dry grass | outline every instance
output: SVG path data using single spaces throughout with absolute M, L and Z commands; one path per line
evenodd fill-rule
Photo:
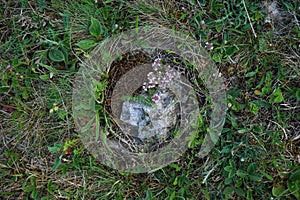
M 300 169 L 299 139 L 300 134 L 299 97 L 299 69 L 300 63 L 299 38 L 300 32 L 299 21 L 300 11 L 288 9 L 287 5 L 297 5 L 297 0 L 279 1 L 275 7 L 280 14 L 278 18 L 268 7 L 271 2 L 264 4 L 258 1 L 245 1 L 257 38 L 253 37 L 248 18 L 244 17 L 245 10 L 240 1 L 225 2 L 223 7 L 215 8 L 220 2 L 201 4 L 205 1 L 128 1 L 123 4 L 115 1 L 105 4 L 92 1 L 59 1 L 4 1 L 0 6 L 0 166 L 0 197 L 5 199 L 99 199 L 171 199 L 175 196 L 187 199 L 265 199 L 273 198 L 296 199 L 295 195 L 289 189 L 291 175 Z M 157 25 L 186 32 L 204 46 L 206 42 L 213 43 L 214 49 L 208 52 L 212 58 L 222 55 L 220 62 L 215 60 L 218 67 L 222 73 L 226 86 L 228 101 L 232 106 L 228 109 L 224 132 L 211 154 L 203 159 L 197 157 L 203 138 L 201 134 L 195 141 L 194 148 L 189 149 L 180 159 L 171 165 L 149 174 L 131 174 L 115 171 L 99 163 L 84 149 L 73 121 L 72 110 L 72 87 L 76 71 L 89 52 L 81 49 L 76 44 L 80 41 L 87 39 L 95 40 L 88 30 L 92 15 L 100 20 L 106 31 L 97 42 L 111 35 L 147 24 Z M 69 59 L 67 65 L 63 62 L 52 62 L 48 57 L 48 49 L 56 46 L 65 47 Z M 248 175 L 242 178 L 236 171 L 248 173 L 249 166 L 256 165 L 255 174 L 261 178 L 256 181 Z M 277 103 L 271 101 L 273 93 L 279 87 L 285 99 Z M 267 104 L 260 105 L 256 114 L 252 106 L 255 101 L 262 101 Z M 282 186 L 285 192 L 276 196 L 272 190 Z M 50 79 L 50 71 L 38 63 L 53 67 L 55 71 Z M 106 19 L 102 16 L 104 12 L 101 8 L 106 8 L 111 15 Z M 224 194 L 229 187 L 234 187 L 234 193 Z M 269 10 L 271 22 L 265 22 Z M 8 111 L 5 106 L 12 107 L 12 112 Z M 271 80 L 266 81 L 268 74 L 271 74 Z M 12 65 L 12 70 L 6 70 L 8 65 Z M 264 90 L 269 90 L 263 95 L 258 95 Z M 232 54 L 230 47 L 237 47 Z M 119 14 L 113 17 L 114 9 Z M 113 28 L 115 24 L 119 24 L 118 29 Z M 256 72 L 252 77 L 248 72 Z M 58 110 L 51 111 L 57 105 Z

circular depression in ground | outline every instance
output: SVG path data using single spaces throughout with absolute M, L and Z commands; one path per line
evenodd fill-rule
M 114 61 L 123 55 L 140 50 L 152 51 L 154 49 L 159 49 L 179 55 L 190 63 L 197 71 L 196 77 L 201 77 L 209 93 L 212 105 L 212 112 L 210 118 L 210 124 L 198 155 L 202 157 L 207 155 L 216 143 L 221 132 L 225 120 L 226 106 L 226 102 L 224 86 L 218 72 L 206 51 L 202 48 L 198 41 L 192 39 L 185 34 L 168 29 L 148 26 L 149 27 L 140 27 L 106 39 L 93 50 L 85 61 L 78 72 L 75 83 L 73 87 L 73 113 L 76 127 L 80 132 L 81 140 L 90 153 L 102 163 L 115 169 L 135 173 L 149 172 L 160 168 L 167 165 L 175 160 L 186 151 L 188 145 L 194 138 L 197 131 L 197 127 L 199 115 L 199 107 L 196 94 L 193 88 L 193 84 L 183 76 L 178 77 L 173 83 L 168 86 L 168 89 L 174 93 L 180 105 L 180 123 L 176 134 L 169 143 L 154 151 L 144 152 L 134 152 L 129 150 L 122 145 L 108 138 L 110 130 L 108 124 L 113 123 L 117 124 L 126 135 L 130 126 L 120 119 L 120 113 L 122 103 L 121 99 L 120 90 L 124 94 L 128 93 L 131 94 L 143 85 L 146 76 L 150 69 L 148 65 L 140 65 L 134 68 L 137 71 L 123 75 L 123 79 L 119 79 L 113 90 L 116 91 L 110 100 L 111 104 L 111 114 L 105 115 L 105 106 L 102 106 L 104 100 L 101 95 L 104 90 L 105 85 L 101 81 L 109 73 L 111 65 Z

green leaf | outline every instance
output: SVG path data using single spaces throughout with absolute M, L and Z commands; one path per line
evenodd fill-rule
M 61 190 L 59 192 L 64 196 L 69 197 L 70 198 L 74 196 L 70 194 L 65 191 Z
M 229 186 L 225 188 L 223 192 L 223 194 L 228 195 L 232 195 L 232 193 L 236 190 L 234 189 L 236 188 L 232 187 Z
M 110 3 L 115 1 L 114 0 L 107 0 L 102 3 L 106 4 Z
M 152 200 L 153 198 L 153 193 L 152 195 L 151 191 L 147 190 L 146 193 L 146 195 L 145 200 Z
M 59 110 L 58 114 L 60 118 L 60 119 L 64 120 L 65 118 L 68 114 L 68 112 L 64 110 Z
M 68 52 L 69 52 L 66 48 L 62 46 L 61 48 L 60 48 L 64 56 L 65 67 L 67 70 L 68 66 Z
M 9 86 L 0 86 L 0 93 L 8 92 L 10 88 Z
M 178 164 L 171 163 L 169 166 L 175 169 L 177 170 L 175 171 L 179 171 L 183 168 L 177 165 Z
M 50 194 L 54 194 L 53 190 L 52 192 L 52 187 L 51 186 L 53 181 L 51 180 L 49 180 L 47 184 L 47 190 Z
M 250 180 L 255 181 L 261 181 L 262 177 L 260 174 L 254 174 L 249 176 Z
M 230 121 L 233 128 L 237 128 L 238 126 L 236 118 L 233 114 L 231 115 L 227 115 L 228 120 Z
M 51 60 L 55 62 L 60 62 L 65 60 L 65 57 L 62 51 L 61 51 L 57 48 L 52 48 L 51 50 L 50 48 L 48 55 Z
M 175 199 L 176 195 L 175 191 L 173 191 L 169 198 L 169 200 L 171 200 Z
M 138 31 L 139 23 L 139 16 L 136 16 L 136 20 L 135 25 L 136 31 Z
M 61 163 L 61 159 L 58 157 L 57 157 L 54 162 L 52 169 L 53 170 L 57 170 L 59 167 Z
M 173 184 L 175 187 L 178 183 L 178 177 L 176 177 L 173 183 Z
M 242 178 L 240 179 L 235 179 L 235 187 L 238 188 L 242 186 L 244 181 Z
M 251 163 L 248 167 L 247 170 L 248 174 L 253 174 L 256 170 L 256 164 L 255 163 Z
M 279 103 L 283 101 L 284 99 L 283 95 L 280 89 L 276 89 L 270 97 L 270 101 L 268 102 L 273 103 Z
M 226 55 L 229 56 L 233 55 L 234 53 L 238 51 L 238 50 L 235 46 L 231 46 L 227 48 L 226 51 Z
M 261 171 L 259 172 L 268 179 L 268 180 L 273 181 L 273 177 L 266 173 L 267 172 Z
M 54 199 L 54 196 L 52 195 L 50 196 L 45 196 L 40 199 L 42 200 L 50 200 Z
M 172 194 L 173 190 L 172 188 L 168 187 L 165 188 L 166 193 L 170 196 Z
M 99 39 L 100 36 L 103 32 L 100 21 L 99 20 L 92 17 L 91 20 L 91 24 L 89 28 L 89 31 L 92 36 L 96 37 L 96 39 Z
M 253 200 L 252 190 L 250 188 L 249 190 L 248 188 L 247 193 L 246 199 L 249 200 Z
M 35 186 L 33 185 L 29 185 L 31 186 L 23 187 L 22 186 L 22 190 L 25 192 L 30 192 L 34 190 L 35 188 Z
M 233 168 L 232 166 L 226 166 L 224 169 L 225 171 L 230 172 L 234 169 Z
M 87 50 L 91 48 L 96 46 L 98 44 L 93 40 L 81 40 L 80 42 L 76 43 L 76 47 L 77 46 L 84 50 Z
M 249 108 L 250 112 L 251 112 L 256 115 L 257 115 L 260 108 L 260 106 L 256 104 L 250 102 L 249 104 Z
M 56 72 L 57 74 L 57 70 L 54 68 L 50 66 L 39 62 L 38 65 L 39 65 L 45 68 L 51 72 L 55 74 Z
M 244 92 L 241 91 L 243 90 L 237 89 L 232 89 L 234 88 L 230 89 L 227 91 L 227 94 L 233 97 L 234 98 L 235 98 Z
M 37 199 L 38 194 L 36 188 L 37 187 L 35 187 L 30 196 L 32 199 Z
M 241 129 L 237 131 L 237 132 L 241 134 L 246 133 L 250 132 L 249 131 L 249 129 L 245 128 L 243 129 Z
M 224 180 L 224 184 L 228 185 L 232 183 L 232 178 L 227 178 Z
M 271 107 L 271 104 L 267 103 L 269 102 L 258 100 L 254 100 L 250 102 L 253 103 L 262 107 L 269 108 Z
M 246 78 L 250 77 L 254 77 L 252 76 L 256 75 L 257 72 L 255 71 L 251 71 L 253 72 L 248 72 L 245 76 Z
M 266 50 L 266 40 L 264 39 L 260 39 L 259 42 L 259 50 L 262 51 Z
M 222 54 L 216 53 L 214 54 L 213 55 L 212 59 L 216 62 L 221 62 L 222 56 Z
M 264 82 L 265 82 L 265 85 L 262 89 L 262 94 L 265 95 L 270 93 L 272 89 L 272 87 L 271 89 L 273 79 L 272 74 L 271 70 L 270 72 L 269 70 L 266 74 Z
M 298 88 L 295 94 L 297 101 L 300 101 L 300 88 Z
M 245 194 L 245 193 L 243 189 L 239 188 L 235 188 L 235 193 L 240 196 L 243 196 L 244 198 Z
M 98 82 L 96 86 L 96 90 L 101 92 L 105 90 L 105 89 L 108 84 L 108 82 L 106 81 L 101 81 L 103 82 Z
M 292 174 L 289 178 L 289 180 L 294 181 L 299 181 L 300 179 L 300 169 L 297 170 L 297 171 Z
M 288 190 L 297 198 L 295 199 L 300 199 L 300 181 L 288 181 L 287 184 Z
M 237 176 L 242 177 L 240 178 L 245 178 L 248 174 L 242 170 L 237 170 L 237 173 L 236 171 Z
M 42 80 L 47 80 L 51 77 L 48 75 L 41 75 L 38 77 Z
M 279 184 L 280 185 L 274 186 L 273 186 L 272 190 L 272 194 L 277 197 L 281 195 L 285 191 L 285 187 L 284 186 Z
M 246 33 L 244 32 L 234 28 L 229 28 L 227 29 L 233 32 L 235 32 L 241 35 L 244 35 Z
M 55 144 L 51 147 L 52 146 L 48 146 L 48 150 L 52 153 L 54 154 L 55 153 L 61 152 L 59 151 L 62 149 L 63 145 L 62 143 L 53 143 Z

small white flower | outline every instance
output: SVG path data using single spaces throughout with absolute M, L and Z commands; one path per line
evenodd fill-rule
M 149 81 L 150 82 L 154 82 L 156 78 L 153 72 L 149 72 L 147 76 L 147 77 Z
M 154 65 L 153 66 L 154 71 L 157 71 L 158 70 L 158 66 Z
M 165 90 L 167 86 L 167 83 L 164 82 L 164 83 L 159 84 L 159 88 Z
M 218 77 L 221 77 L 222 75 L 222 73 L 218 73 Z M 214 73 L 211 75 L 214 77 L 216 77 L 216 74 Z
M 157 80 L 161 80 L 162 78 L 162 77 L 161 73 L 158 73 L 156 78 Z
M 151 78 L 155 75 L 154 74 L 153 72 L 149 72 L 147 75 L 148 78 Z
M 176 71 L 173 71 L 173 78 L 179 78 L 180 77 L 180 73 Z
M 160 68 L 160 63 L 161 59 L 160 58 L 156 58 L 153 63 L 152 66 L 156 72 L 158 69 L 159 66 Z
M 155 83 L 151 83 L 149 82 L 148 88 L 154 88 L 155 87 Z
M 214 49 L 213 44 L 211 43 L 206 42 L 205 48 L 210 51 Z
M 159 65 L 160 65 L 161 58 L 157 58 L 153 61 L 156 63 Z
M 265 20 L 265 23 L 271 23 L 271 19 L 268 15 Z
M 154 103 L 158 103 L 160 99 L 160 96 L 158 94 L 154 94 L 152 97 L 152 100 Z
M 164 84 L 165 83 L 169 83 L 171 81 L 171 77 L 167 76 L 164 76 L 163 79 Z
M 144 91 L 147 91 L 149 87 L 149 84 L 145 82 L 144 81 L 143 87 Z

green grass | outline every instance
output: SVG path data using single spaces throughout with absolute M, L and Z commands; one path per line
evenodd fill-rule
M 87 0 L 77 1 L 13 0 L 0 4 L 0 155 L 0 197 L 6 199 L 181 199 L 300 199 L 300 152 L 299 148 L 300 112 L 300 80 L 300 5 L 297 0 L 279 1 L 278 6 L 282 19 L 265 22 L 267 15 L 266 4 L 260 1 L 242 1 L 236 0 L 223 2 L 219 0 L 151 1 L 147 4 L 143 1 L 97 1 Z M 145 24 L 157 24 L 180 31 L 186 32 L 205 46 L 206 42 L 212 43 L 214 48 L 209 53 L 222 73 L 226 85 L 228 108 L 223 133 L 213 151 L 205 158 L 196 157 L 203 139 L 202 134 L 193 142 L 193 146 L 173 164 L 149 174 L 132 174 L 116 171 L 101 164 L 90 155 L 81 142 L 72 117 L 72 86 L 81 61 L 85 59 L 94 46 L 109 36 L 144 25 Z

